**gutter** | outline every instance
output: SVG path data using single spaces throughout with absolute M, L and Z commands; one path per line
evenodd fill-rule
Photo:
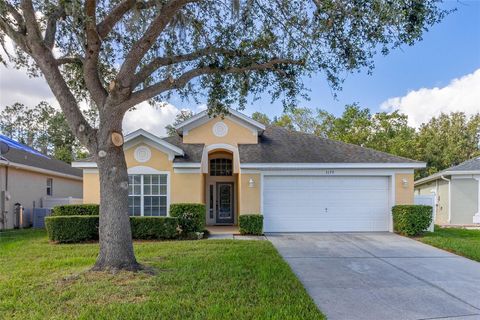
M 443 180 L 448 182 L 448 217 L 448 222 L 450 225 L 451 221 L 451 180 L 444 177 L 444 175 L 440 175 L 440 178 Z

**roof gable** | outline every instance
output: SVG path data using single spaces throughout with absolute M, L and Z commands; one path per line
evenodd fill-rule
M 184 151 L 180 148 L 166 141 L 165 140 L 142 129 L 139 129 L 125 136 L 124 150 L 126 150 L 141 142 L 144 142 L 168 154 L 172 159 L 176 156 L 184 156 Z
M 265 129 L 264 125 L 241 113 L 231 108 L 228 108 L 229 113 L 225 117 L 241 125 L 253 130 L 257 131 L 258 135 L 261 135 Z M 183 133 L 202 125 L 208 122 L 212 117 L 208 115 L 208 110 L 201 111 L 203 112 L 198 113 L 189 119 L 175 126 L 176 131 L 181 135 L 183 135 Z

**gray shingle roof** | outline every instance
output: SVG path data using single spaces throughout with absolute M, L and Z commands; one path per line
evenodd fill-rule
M 180 157 L 176 156 L 174 162 L 201 162 L 204 144 L 184 144 L 181 137 L 177 135 L 176 136 L 166 137 L 161 139 L 167 142 L 178 147 L 184 151 L 184 156 Z
M 465 171 L 480 170 L 480 157 L 476 157 L 476 158 L 471 159 L 461 163 L 460 164 L 449 168 L 443 171 Z
M 397 156 L 367 148 L 319 137 L 315 135 L 297 132 L 274 126 L 268 126 L 261 137 L 259 137 L 259 144 L 245 144 L 239 145 L 240 162 L 243 163 L 420 163 L 417 161 L 406 158 Z
M 64 174 L 80 177 L 82 177 L 82 170 L 76 168 L 72 168 L 69 164 L 59 160 L 49 158 L 45 156 L 41 156 L 24 150 L 18 149 L 11 147 L 9 151 L 5 154 L 1 156 L 11 162 L 15 163 L 29 166 L 42 169 L 54 171 L 59 173 Z

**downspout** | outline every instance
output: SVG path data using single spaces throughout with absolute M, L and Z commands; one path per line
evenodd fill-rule
M 8 191 L 8 179 L 9 167 L 10 163 L 8 159 L 1 156 L 0 155 L 0 160 L 2 160 L 6 161 L 5 170 L 5 192 L 7 195 Z M 6 225 L 6 204 L 4 201 L 4 208 L 1 208 L 0 215 L 2 219 L 2 229 L 6 230 L 7 226 Z
M 439 177 L 443 180 L 448 182 L 448 222 L 450 225 L 451 221 L 451 180 L 446 178 L 442 175 Z

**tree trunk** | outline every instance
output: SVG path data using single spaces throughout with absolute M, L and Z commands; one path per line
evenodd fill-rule
M 100 180 L 100 209 L 99 236 L 100 252 L 93 270 L 97 271 L 102 270 L 112 271 L 121 270 L 137 271 L 141 269 L 141 265 L 137 263 L 134 253 L 132 239 L 130 222 L 128 212 L 128 176 L 123 147 L 115 147 L 111 141 L 111 132 L 116 131 L 121 132 L 121 124 L 117 126 L 104 123 L 100 125 L 101 130 L 98 134 L 98 148 L 96 156 Z M 114 130 L 116 126 L 120 130 Z

